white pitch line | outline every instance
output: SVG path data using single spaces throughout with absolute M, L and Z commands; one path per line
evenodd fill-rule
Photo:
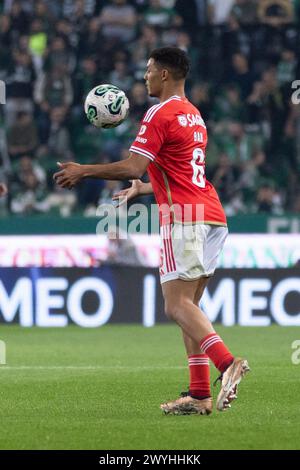
M 183 366 L 25 366 L 27 365 L 19 366 L 12 366 L 0 365 L 0 372 L 6 370 L 110 370 L 114 369 L 123 370 L 132 370 L 130 371 L 139 370 L 158 370 L 183 369 L 187 368 Z

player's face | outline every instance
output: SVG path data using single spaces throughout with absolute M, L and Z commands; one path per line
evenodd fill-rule
M 144 78 L 146 82 L 146 86 L 148 91 L 149 96 L 155 97 L 159 97 L 161 93 L 162 89 L 162 84 L 161 69 L 156 66 L 154 59 L 150 58 L 147 64 L 147 69 Z

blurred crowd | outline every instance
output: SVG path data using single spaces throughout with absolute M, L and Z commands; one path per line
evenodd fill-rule
M 108 201 L 124 183 L 86 180 L 74 192 L 55 188 L 52 178 L 58 160 L 96 163 L 116 161 L 128 157 L 128 146 L 134 138 L 143 114 L 155 101 L 148 98 L 143 78 L 149 53 L 153 48 L 173 44 L 188 52 L 192 67 L 186 90 L 189 98 L 199 109 L 207 124 L 209 135 L 206 170 L 208 179 L 216 186 L 228 214 L 300 212 L 300 107 L 292 97 L 298 94 L 292 83 L 299 77 L 300 19 L 300 0 L 23 0 L 0 0 L 0 79 L 6 83 L 6 105 L 0 105 L 0 180 L 8 182 L 9 192 L 0 209 L 2 213 L 22 214 L 55 213 L 65 216 L 76 213 L 95 215 L 97 204 Z M 83 112 L 83 103 L 88 90 L 101 83 L 112 83 L 127 92 L 131 105 L 129 118 L 117 128 L 100 131 L 89 124 Z

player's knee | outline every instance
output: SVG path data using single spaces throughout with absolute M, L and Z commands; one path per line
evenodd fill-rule
M 167 317 L 169 320 L 173 320 L 173 306 L 171 302 L 167 302 L 166 300 L 165 305 L 165 313 Z
M 182 310 L 182 303 L 179 299 L 178 301 L 170 300 L 171 301 L 166 300 L 165 303 L 165 313 L 167 317 L 171 320 L 176 322 L 178 319 Z

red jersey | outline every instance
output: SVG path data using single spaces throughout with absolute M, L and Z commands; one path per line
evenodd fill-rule
M 151 160 L 148 168 L 148 172 L 157 204 L 159 205 L 161 224 L 169 223 L 167 212 L 171 213 L 171 221 L 186 222 L 198 222 L 217 225 L 226 225 L 226 217 L 216 191 L 212 184 L 205 179 L 205 151 L 207 143 L 207 132 L 205 124 L 197 108 L 186 99 L 178 96 L 173 96 L 167 100 L 150 108 L 145 115 L 139 132 L 130 148 L 131 152 L 137 153 Z

